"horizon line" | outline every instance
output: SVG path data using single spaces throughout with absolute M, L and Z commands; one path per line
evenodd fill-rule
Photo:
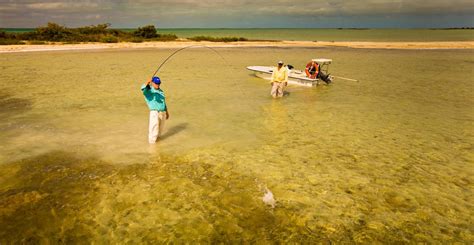
M 162 29 L 474 29 L 474 26 L 465 26 L 443 27 L 160 27 L 162 28 L 154 26 L 157 30 Z M 35 29 L 44 26 L 39 26 L 37 27 L 0 27 L 0 29 Z M 148 25 L 133 27 L 113 27 L 110 24 L 109 29 L 135 29 L 146 26 Z M 88 25 L 76 27 L 70 27 L 63 25 L 64 27 L 71 28 L 78 28 L 82 27 L 95 26 L 99 24 L 94 25 Z

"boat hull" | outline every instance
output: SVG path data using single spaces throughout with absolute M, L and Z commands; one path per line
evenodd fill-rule
M 306 75 L 303 71 L 297 70 L 290 70 L 288 77 L 288 84 L 300 86 L 303 86 L 310 87 L 319 85 L 320 80 L 318 79 L 313 79 L 306 77 Z M 271 80 L 271 76 L 274 68 L 276 67 L 260 66 L 250 66 L 246 69 L 253 71 L 256 76 L 262 78 L 266 80 Z

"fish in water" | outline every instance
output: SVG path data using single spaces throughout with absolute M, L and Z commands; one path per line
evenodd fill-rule
M 272 206 L 270 207 L 274 208 L 276 204 L 276 200 L 274 198 L 273 194 L 269 189 L 265 187 L 265 192 L 263 197 L 262 198 L 263 202 L 267 205 Z

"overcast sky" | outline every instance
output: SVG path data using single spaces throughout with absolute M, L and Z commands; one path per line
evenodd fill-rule
M 219 27 L 302 27 L 328 28 L 339 27 L 400 27 L 404 28 L 431 27 L 451 27 L 474 26 L 474 0 L 317 0 L 275 0 L 271 1 L 257 0 L 104 0 L 91 0 L 87 1 L 73 0 L 46 0 L 42 1 L 28 0 L 0 0 L 0 27 L 36 27 L 50 22 L 54 22 L 72 27 L 104 23 L 111 23 L 113 28 L 134 27 L 152 24 L 159 28 L 208 27 L 214 28 Z

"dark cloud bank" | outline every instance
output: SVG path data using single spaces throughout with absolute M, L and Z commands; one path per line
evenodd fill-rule
M 156 1 L 148 0 L 93 0 L 89 1 L 53 0 L 40 1 L 28 0 L 0 0 L 0 27 L 35 27 L 51 21 L 70 26 L 78 26 L 102 23 L 112 23 L 114 27 L 134 27 L 151 24 L 164 28 L 183 27 L 327 27 L 396 27 L 457 27 L 474 26 L 474 0 L 457 0 L 451 1 L 433 0 L 427 1 L 423 0 L 360 0 L 356 1 L 330 0 L 278 0 L 274 1 L 252 0 L 160 0 Z

